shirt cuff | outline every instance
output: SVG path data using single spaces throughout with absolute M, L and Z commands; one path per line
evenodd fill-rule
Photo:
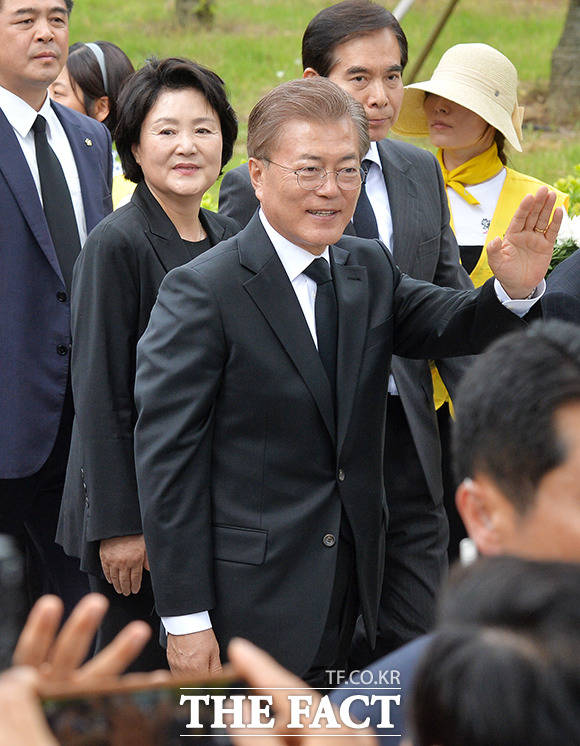
M 541 281 L 534 291 L 531 297 L 526 299 L 511 299 L 506 292 L 497 278 L 494 281 L 494 290 L 499 301 L 509 310 L 520 318 L 526 315 L 534 304 L 543 296 L 546 286 L 545 280 Z
M 212 628 L 210 617 L 208 611 L 204 611 L 186 615 L 163 617 L 161 619 L 167 633 L 174 635 L 184 635 L 204 631 Z

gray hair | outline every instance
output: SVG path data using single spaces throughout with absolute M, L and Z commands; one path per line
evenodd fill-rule
M 250 157 L 261 158 L 269 157 L 281 138 L 285 124 L 290 121 L 318 122 L 324 124 L 347 118 L 351 119 L 358 134 L 360 160 L 362 161 L 370 146 L 367 118 L 363 107 L 341 88 L 327 78 L 315 77 L 286 82 L 275 88 L 264 96 L 252 109 L 248 122 L 247 150 Z

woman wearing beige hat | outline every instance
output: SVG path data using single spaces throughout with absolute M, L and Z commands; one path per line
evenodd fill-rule
M 543 182 L 507 167 L 504 146 L 506 141 L 518 151 L 522 151 L 522 130 L 523 108 L 517 105 L 517 71 L 511 62 L 497 50 L 485 43 L 456 44 L 444 53 L 430 80 L 407 86 L 400 114 L 392 132 L 408 136 L 429 136 L 433 144 L 439 147 L 437 157 L 441 166 L 447 190 L 453 227 L 460 247 L 461 259 L 475 286 L 481 285 L 492 275 L 484 248 L 489 239 L 504 234 L 517 207 L 526 194 L 536 192 Z M 569 196 L 558 191 L 556 205 L 568 206 Z
M 523 108 L 517 104 L 517 69 L 504 55 L 489 45 L 478 43 L 454 45 L 444 53 L 430 80 L 407 86 L 398 120 L 391 131 L 404 136 L 428 136 L 439 149 L 437 155 L 442 170 L 449 202 L 452 226 L 459 244 L 461 260 L 476 287 L 481 285 L 492 275 L 484 246 L 493 238 L 504 234 L 520 202 L 527 194 L 536 192 L 543 183 L 533 177 L 517 172 L 506 166 L 505 142 L 521 153 Z M 444 415 L 446 407 L 439 414 L 442 450 L 444 455 L 445 502 L 450 522 L 450 558 L 456 557 L 458 541 L 466 534 L 454 506 L 455 485 L 450 465 L 449 418 Z M 441 378 L 433 369 L 435 402 L 437 409 L 450 400 Z M 557 191 L 556 205 L 568 206 L 569 196 Z

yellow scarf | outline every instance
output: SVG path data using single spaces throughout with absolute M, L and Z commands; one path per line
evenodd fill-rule
M 479 204 L 478 200 L 466 190 L 464 185 L 479 184 L 495 176 L 503 167 L 497 152 L 497 146 L 495 141 L 487 150 L 464 163 L 451 171 L 446 168 L 443 161 L 443 154 L 440 148 L 436 154 L 443 174 L 445 186 L 452 189 L 471 205 Z

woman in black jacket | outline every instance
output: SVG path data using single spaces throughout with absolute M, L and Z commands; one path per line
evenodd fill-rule
M 133 452 L 133 432 L 136 420 L 133 392 L 137 341 L 145 331 L 160 283 L 168 272 L 237 232 L 236 221 L 200 208 L 204 193 L 211 187 L 230 158 L 237 133 L 237 121 L 219 76 L 187 59 L 150 60 L 128 82 L 120 95 L 116 141 L 125 176 L 138 184 L 130 202 L 112 213 L 92 231 L 75 266 L 72 293 L 72 380 L 75 409 L 75 422 L 57 538 L 67 553 L 80 558 L 82 568 L 89 573 L 91 589 L 106 594 L 112 604 L 96 642 L 99 650 L 130 620 L 146 619 L 155 632 L 147 648 L 134 665 L 132 670 L 147 670 L 166 666 L 165 655 L 157 641 L 159 621 L 155 614 L 140 516 Z

